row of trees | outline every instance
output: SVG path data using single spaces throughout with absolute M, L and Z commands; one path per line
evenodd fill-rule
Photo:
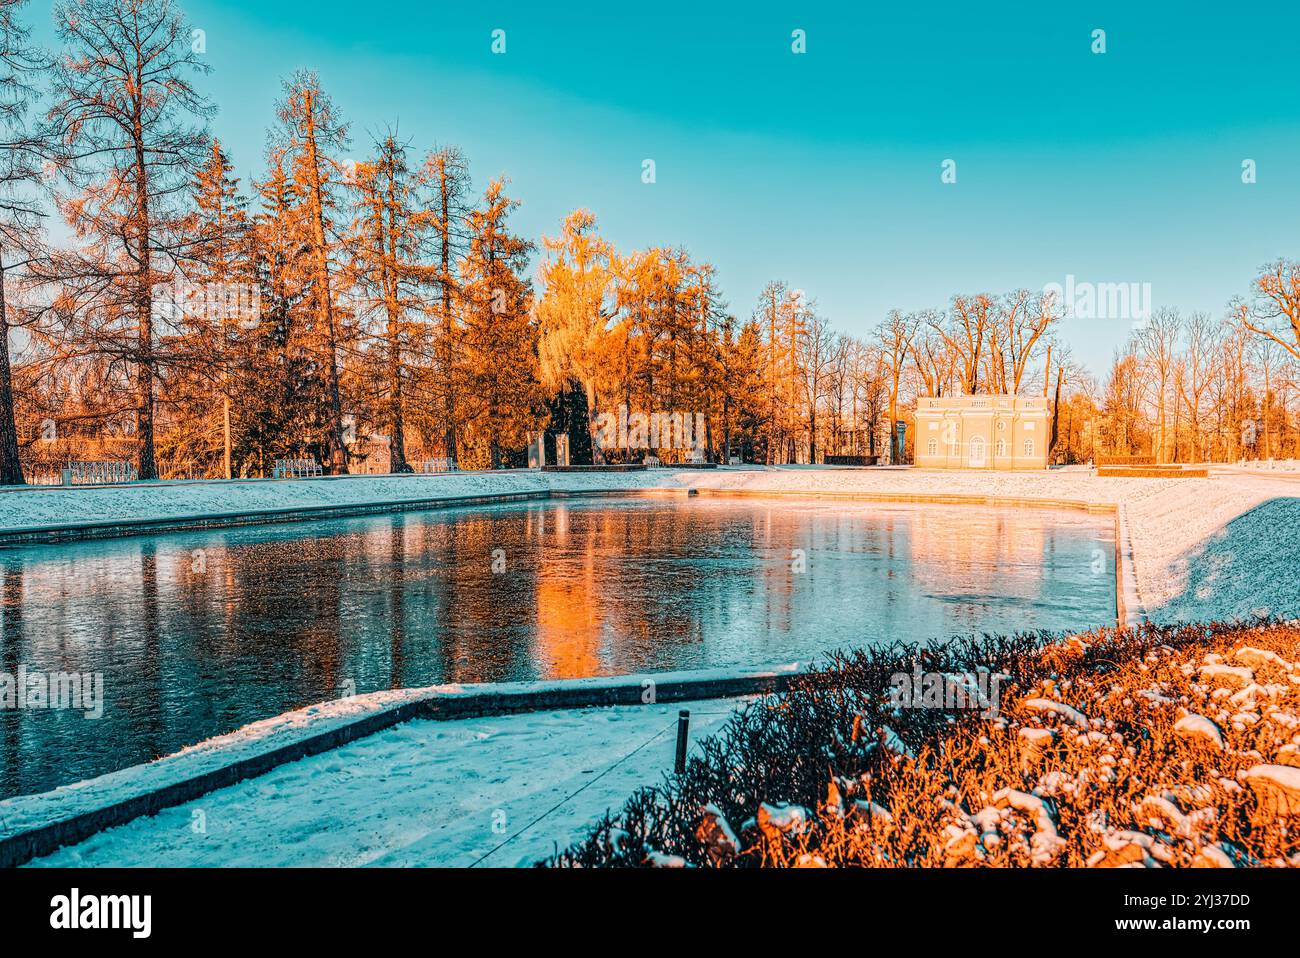
M 455 148 L 435 148 L 416 159 L 394 130 L 374 139 L 361 162 L 348 159 L 350 129 L 313 73 L 301 72 L 286 80 L 267 143 L 264 176 L 246 194 L 223 147 L 206 132 L 213 109 L 194 84 L 206 69 L 193 49 L 190 29 L 167 0 L 63 0 L 54 10 L 61 49 L 52 57 L 30 47 L 17 15 L 22 0 L 0 0 L 5 23 L 2 76 L 5 172 L 0 249 L 4 323 L 21 331 L 22 363 L 0 368 L 0 447 L 5 481 L 18 481 L 18 445 L 37 451 L 127 437 L 143 479 L 163 474 L 265 474 L 269 458 L 316 455 L 335 473 L 365 465 L 381 432 L 388 469 L 409 470 L 408 434 L 420 451 L 498 465 L 535 422 L 538 401 L 528 242 L 511 231 L 509 219 L 517 204 L 499 179 L 474 198 L 466 162 Z M 48 212 L 61 217 L 74 233 L 71 243 L 48 245 L 41 227 Z
M 767 283 L 747 316 L 723 302 L 715 269 L 679 248 L 618 251 L 586 210 L 575 211 L 539 248 L 510 228 L 517 204 L 503 179 L 474 190 L 466 158 L 452 146 L 418 150 L 391 129 L 358 144 L 316 75 L 302 71 L 285 80 L 268 137 L 261 175 L 245 187 L 207 124 L 214 108 L 198 87 L 206 68 L 171 0 L 59 0 L 54 7 L 59 49 L 50 53 L 32 46 L 19 0 L 0 2 L 0 483 L 22 482 L 22 462 L 131 455 L 142 477 L 266 475 L 273 458 L 316 457 L 331 471 L 405 471 L 425 456 L 449 456 L 468 466 L 516 465 L 537 429 L 569 432 L 578 459 L 640 458 L 642 448 L 600 448 L 595 432 L 598 413 L 616 409 L 702 414 L 710 456 L 741 455 L 760 462 L 815 462 L 830 454 L 905 456 L 891 424 L 909 419 L 916 396 L 1041 390 L 1056 400 L 1059 457 L 1078 461 L 1104 451 L 1154 451 L 1164 461 L 1245 455 L 1253 422 L 1268 454 L 1296 449 L 1295 364 L 1300 351 L 1300 267 L 1282 262 L 1265 269 L 1225 322 L 1161 312 L 1135 334 L 1100 387 L 1074 361 L 1057 333 L 1062 308 L 1048 293 L 959 294 L 943 309 L 891 314 L 865 339 L 836 333 L 808 295 L 781 282 Z M 70 236 L 50 240 L 60 220 Z
M 1276 264 L 1265 269 L 1256 283 L 1256 300 L 1251 304 L 1236 303 L 1218 320 L 1203 311 L 1185 315 L 1171 309 L 1157 310 L 1117 352 L 1107 379 L 1099 388 L 1087 377 L 1062 411 L 1069 425 L 1060 439 L 1064 453 L 1077 460 L 1103 452 L 1151 454 L 1161 463 L 1300 458 L 1300 337 L 1293 342 L 1277 334 L 1277 323 L 1269 322 L 1268 287 L 1279 271 L 1297 276 L 1296 267 Z

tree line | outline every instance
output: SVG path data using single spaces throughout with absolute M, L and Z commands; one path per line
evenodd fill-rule
M 750 310 L 735 311 L 722 297 L 715 268 L 680 247 L 622 251 L 600 234 L 594 214 L 579 208 L 536 244 L 510 225 L 520 202 L 501 178 L 475 188 L 468 159 L 454 145 L 413 145 L 394 128 L 359 139 L 314 72 L 300 71 L 283 80 L 257 178 L 244 184 L 209 124 L 216 107 L 201 89 L 206 67 L 186 20 L 170 0 L 60 0 L 53 7 L 58 49 L 37 49 L 23 20 L 25 0 L 0 2 L 0 484 L 72 458 L 130 457 L 142 477 L 266 476 L 275 458 L 316 458 L 331 472 L 407 472 L 429 457 L 448 457 L 465 467 L 521 466 L 538 431 L 569 434 L 577 461 L 639 460 L 645 449 L 601 447 L 596 418 L 617 408 L 702 414 L 706 455 L 770 463 L 817 462 L 832 454 L 906 459 L 892 424 L 909 420 L 918 396 L 1038 392 L 1053 398 L 1055 455 L 1062 461 L 1083 461 L 1102 452 L 1153 451 L 1163 462 L 1297 452 L 1296 365 L 1300 357 L 1300 267 L 1283 261 L 1265 268 L 1223 321 L 1159 311 L 1132 336 L 1099 386 L 1058 335 L 1063 308 L 1051 294 L 1026 291 L 957 295 L 944 309 L 889 313 L 866 338 L 836 333 L 811 296 L 776 280 L 763 287 Z

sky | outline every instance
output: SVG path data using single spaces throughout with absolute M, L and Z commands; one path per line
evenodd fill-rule
M 313 68 L 352 127 L 352 154 L 361 159 L 371 139 L 394 126 L 415 152 L 454 143 L 467 155 L 477 188 L 504 174 L 522 205 L 514 225 L 530 238 L 556 234 L 567 211 L 586 206 L 619 249 L 680 245 L 715 267 L 731 312 L 748 317 L 764 283 L 776 278 L 806 292 L 837 329 L 865 337 L 890 309 L 943 308 L 954 294 L 1084 283 L 1150 283 L 1150 305 L 1220 315 L 1267 261 L 1300 255 L 1300 134 L 1294 65 L 1300 40 L 1300 4 L 1097 3 L 914 4 L 702 3 L 436 3 L 407 0 L 184 0 L 182 10 L 204 37 L 211 74 L 199 82 L 220 109 L 212 124 L 245 181 L 260 173 L 265 139 L 282 79 L 300 67 Z M 1074 318 L 1062 330 L 1078 357 L 1100 374 L 1133 326 L 1132 318 Z M 38 37 L 50 42 L 49 0 L 31 0 Z M 1242 183 L 1245 160 L 1253 160 L 1256 182 Z M 956 182 L 942 182 L 945 160 L 955 163 Z M 495 30 L 504 31 L 505 53 L 492 52 Z M 654 160 L 654 183 L 643 183 L 644 160 Z M 792 50 L 795 30 L 803 31 L 806 53 Z

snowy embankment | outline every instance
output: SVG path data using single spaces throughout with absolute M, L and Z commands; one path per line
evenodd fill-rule
M 320 480 L 144 484 L 122 488 L 0 490 L 0 531 L 107 521 L 178 519 L 282 509 L 318 508 L 526 493 L 700 489 L 763 495 L 959 496 L 1080 503 L 1121 509 L 1125 516 L 1138 598 L 1146 613 L 1158 621 L 1244 618 L 1258 613 L 1300 618 L 1300 555 L 1291 545 L 1300 533 L 1300 482 L 1239 476 L 1170 480 L 1097 478 L 1085 470 L 999 475 L 973 472 L 791 468 L 598 474 L 513 472 Z M 452 864 L 487 850 L 533 816 L 636 747 L 647 723 L 676 713 L 665 705 L 527 715 L 451 723 L 413 723 L 289 765 L 155 816 L 112 830 L 46 860 L 88 864 L 173 863 L 349 864 L 366 862 Z M 326 730 L 430 690 L 386 692 L 325 704 L 261 722 L 155 762 L 49 793 L 0 802 L 0 834 L 12 832 L 143 788 L 154 787 L 276 746 L 290 737 Z M 494 865 L 550 850 L 553 838 L 563 843 L 579 818 L 585 823 L 670 764 L 655 752 L 654 760 L 629 761 L 563 806 L 532 839 L 523 834 L 490 860 Z M 505 835 L 491 830 L 478 813 L 488 808 L 505 813 Z M 208 831 L 190 830 L 202 817 Z
M 770 688 L 781 679 L 805 668 L 799 662 L 767 667 L 742 670 L 724 668 L 573 679 L 473 684 L 448 684 L 412 689 L 372 692 L 313 705 L 253 723 L 156 760 L 41 793 L 17 796 L 0 802 L 0 841 L 119 806 L 129 806 L 159 791 L 185 792 L 173 802 L 211 790 L 212 784 L 200 784 L 206 777 L 281 750 L 298 749 L 284 767 L 301 767 L 311 759 L 297 756 L 329 749 L 329 755 L 351 747 L 354 739 L 383 741 L 407 725 L 428 724 L 435 728 L 458 727 L 474 719 L 416 721 L 392 727 L 411 714 L 472 714 L 504 708 L 522 712 L 496 718 L 492 727 L 503 731 L 506 747 L 521 750 L 515 762 L 544 776 L 556 774 L 546 768 L 555 756 L 545 738 L 518 734 L 539 722 L 543 728 L 569 724 L 574 737 L 567 750 L 580 760 L 584 715 L 668 708 L 667 700 L 676 701 L 709 689 L 715 695 Z M 562 710 L 560 703 L 575 705 L 595 701 L 635 702 L 635 706 Z M 369 723 L 369 734 L 355 734 L 358 723 Z M 303 745 L 323 737 L 327 740 L 305 750 Z M 335 734 L 352 731 L 346 744 Z M 58 837 L 66 841 L 66 828 Z
M 327 752 L 280 767 L 261 776 L 105 832 L 33 863 L 38 866 L 470 866 L 479 861 L 493 867 L 528 865 L 583 837 L 591 823 L 641 785 L 654 783 L 673 768 L 678 704 L 651 704 L 454 721 L 413 721 Z M 714 732 L 744 700 L 690 702 L 692 743 Z

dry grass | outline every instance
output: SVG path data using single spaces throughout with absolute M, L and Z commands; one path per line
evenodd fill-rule
M 560 865 L 977 866 L 1231 866 L 1300 864 L 1300 791 L 1290 791 L 1290 769 L 1300 762 L 1300 627 L 1265 624 L 1099 632 L 1036 649 L 1025 636 L 927 648 L 921 655 L 926 671 L 952 671 L 957 658 L 1009 673 L 996 718 L 969 709 L 899 708 L 887 693 L 890 672 L 911 670 L 911 660 L 866 652 L 841 658 L 793 693 L 748 709 L 679 776 L 633 797 L 616 820 L 604 822 L 587 841 L 556 858 Z M 1203 734 L 1208 726 L 1197 715 L 1217 725 L 1221 746 Z

